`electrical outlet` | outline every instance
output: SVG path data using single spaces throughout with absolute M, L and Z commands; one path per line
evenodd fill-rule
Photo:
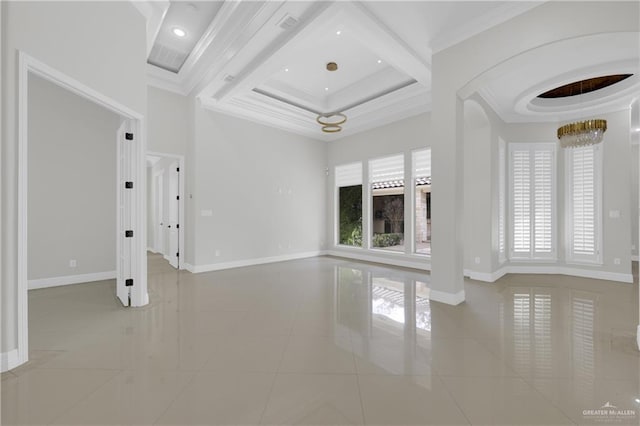
M 221 256 L 221 251 L 220 249 L 216 249 L 215 252 L 215 256 L 217 257 Z
M 620 265 L 621 261 L 620 258 L 614 258 L 614 264 L 616 265 Z
M 475 257 L 474 262 L 475 260 L 475 264 L 480 264 L 480 257 Z
M 72 268 L 76 268 L 77 266 L 77 261 L 75 259 L 71 259 L 70 261 L 69 259 L 69 267 Z

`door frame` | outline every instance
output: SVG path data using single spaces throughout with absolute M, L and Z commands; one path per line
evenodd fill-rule
M 178 214 L 180 225 L 180 229 L 178 243 L 178 251 L 180 254 L 180 258 L 178 261 L 179 269 L 185 269 L 184 250 L 185 245 L 184 245 L 186 229 L 185 223 L 185 175 L 185 155 L 172 154 L 154 151 L 147 151 L 146 154 L 160 157 L 169 158 L 177 160 L 180 168 L 179 177 L 178 193 L 179 197 Z M 147 191 L 149 191 L 150 187 L 147 187 Z
M 146 173 L 145 162 L 146 140 L 144 116 L 29 55 L 23 51 L 19 51 L 18 64 L 18 202 L 17 257 L 17 309 L 18 353 L 16 366 L 28 362 L 28 267 L 27 233 L 28 185 L 28 78 L 31 73 L 115 113 L 126 120 L 130 120 L 135 136 L 133 154 L 133 174 L 138 188 L 146 188 Z M 146 250 L 146 192 L 138 189 L 135 193 L 135 202 L 136 208 L 132 218 L 138 236 L 135 240 L 134 245 L 136 263 L 134 281 L 139 284 L 133 286 L 131 292 L 131 306 L 143 306 L 148 304 Z M 121 253 L 115 253 L 117 258 Z
M 152 180 L 147 189 L 152 191 L 153 199 L 153 203 L 152 207 L 153 213 L 153 235 L 154 239 L 153 244 L 153 251 L 164 255 L 164 226 L 163 222 L 164 214 L 164 169 L 152 174 Z

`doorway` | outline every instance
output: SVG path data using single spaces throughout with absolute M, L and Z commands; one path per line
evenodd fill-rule
M 147 176 L 150 182 L 147 188 L 147 199 L 149 207 L 147 212 L 148 228 L 149 232 L 147 240 L 147 247 L 150 252 L 162 254 L 172 267 L 178 269 L 184 269 L 184 231 L 184 177 L 184 157 L 180 155 L 152 152 L 147 152 Z
M 28 232 L 28 201 L 29 195 L 28 180 L 29 104 L 28 91 L 30 78 L 36 76 L 108 110 L 121 118 L 121 126 L 113 136 L 113 142 L 117 144 L 117 152 L 114 165 L 117 169 L 115 183 L 117 196 L 113 200 L 115 207 L 116 223 L 114 239 L 116 240 L 115 273 L 117 280 L 116 295 L 124 306 L 142 306 L 148 304 L 146 257 L 144 241 L 146 234 L 144 213 L 146 178 L 144 171 L 145 135 L 143 131 L 143 116 L 28 55 L 19 51 L 18 96 L 18 250 L 17 256 L 18 266 L 18 342 L 16 366 L 28 362 L 28 281 L 29 247 Z M 65 149 L 62 143 L 59 149 Z

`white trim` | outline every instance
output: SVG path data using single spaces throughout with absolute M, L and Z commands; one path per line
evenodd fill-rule
M 429 298 L 430 300 L 455 306 L 460 304 L 465 301 L 465 292 L 466 291 L 462 290 L 456 293 L 451 293 L 430 289 L 429 294 Z
M 17 79 L 18 91 L 18 166 L 17 269 L 17 365 L 28 362 L 28 293 L 27 262 L 28 258 L 27 243 L 28 148 L 28 77 L 30 72 L 89 101 L 132 121 L 136 135 L 135 156 L 135 179 L 143 188 L 146 183 L 146 171 L 144 155 L 146 148 L 146 135 L 143 115 L 112 99 L 19 50 Z M 148 302 L 146 252 L 146 191 L 136 191 L 137 210 L 132 222 L 139 236 L 135 241 L 136 258 L 139 263 L 134 278 L 139 285 L 134 286 L 132 292 L 132 306 L 141 306 Z
M 159 252 L 157 252 L 151 247 L 147 247 L 147 252 L 150 252 L 156 254 Z
M 168 255 L 164 254 L 163 256 L 164 260 L 168 261 L 169 263 L 171 259 L 170 258 Z
M 507 265 L 491 273 L 480 273 L 469 270 L 465 270 L 465 275 L 473 279 L 489 282 L 494 282 L 498 279 L 507 274 L 554 274 L 571 276 L 594 279 L 598 279 L 628 283 L 633 283 L 633 275 L 629 273 L 621 273 L 590 269 L 582 269 L 565 266 L 541 265 Z
M 338 250 L 334 249 L 328 251 L 328 255 L 339 257 L 383 264 L 410 268 L 429 271 L 431 270 L 431 266 L 430 259 L 424 256 L 416 255 L 408 255 L 398 251 L 397 258 L 385 257 L 375 255 L 361 248 L 360 248 Z
M 479 272 L 468 269 L 464 269 L 463 274 L 471 279 L 478 281 L 489 282 L 495 282 L 503 276 L 509 272 L 504 268 L 500 268 L 497 270 L 489 273 L 483 272 Z
M 191 273 L 195 273 L 195 268 L 192 264 L 184 262 L 186 263 L 182 264 L 184 265 L 184 269 Z
M 0 353 L 0 372 L 5 372 L 11 370 L 16 367 L 23 363 L 19 362 L 18 349 L 15 349 L 7 352 Z
M 637 346 L 640 351 L 640 325 L 638 325 L 637 330 Z
M 185 264 L 185 268 L 192 273 L 198 273 L 236 268 L 272 263 L 308 258 L 321 256 L 328 254 L 324 251 L 313 251 L 311 252 L 306 252 L 294 254 L 250 259 L 226 262 L 204 265 L 197 265 Z
M 82 274 L 47 278 L 28 280 L 28 290 L 52 287 L 99 281 L 115 279 L 117 276 L 117 272 L 115 271 L 109 271 L 103 272 Z

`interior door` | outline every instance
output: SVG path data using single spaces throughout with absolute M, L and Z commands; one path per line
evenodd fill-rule
M 133 283 L 134 270 L 133 221 L 133 214 L 135 190 L 134 186 L 133 165 L 132 161 L 134 145 L 131 141 L 133 134 L 130 130 L 130 123 L 125 120 L 118 131 L 117 156 L 118 160 L 117 185 L 117 229 L 118 233 L 117 242 L 117 280 L 116 293 L 118 298 L 124 306 L 130 306 L 131 302 L 130 289 Z
M 165 253 L 164 242 L 164 234 L 165 230 L 164 217 L 164 181 L 162 173 L 158 173 L 155 177 L 154 182 L 155 201 L 154 210 L 155 223 L 154 236 L 154 247 L 156 252 L 163 254 Z
M 169 251 L 168 256 L 170 264 L 175 268 L 179 268 L 179 234 L 180 230 L 179 226 L 179 163 L 174 161 L 169 168 L 169 185 L 168 192 L 169 202 L 168 221 Z

